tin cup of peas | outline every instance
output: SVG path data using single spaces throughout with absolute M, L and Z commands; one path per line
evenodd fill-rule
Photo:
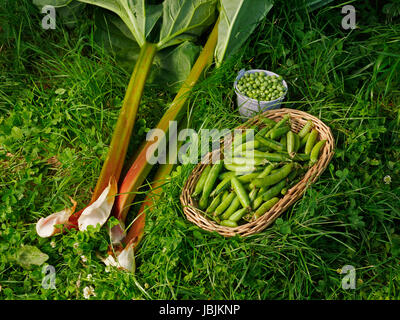
M 266 70 L 259 69 L 245 70 L 243 69 L 239 71 L 234 83 L 234 87 L 237 97 L 237 104 L 239 109 L 239 113 L 245 118 L 250 118 L 259 113 L 267 110 L 279 108 L 286 95 L 288 89 L 287 84 L 279 74 Z

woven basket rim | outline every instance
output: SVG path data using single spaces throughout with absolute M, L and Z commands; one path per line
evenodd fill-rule
M 316 181 L 326 168 L 333 157 L 334 151 L 334 139 L 330 128 L 318 118 L 306 112 L 294 109 L 285 108 L 269 110 L 248 120 L 243 124 L 233 129 L 244 129 L 258 123 L 263 124 L 259 117 L 266 117 L 278 121 L 286 114 L 290 114 L 292 129 L 297 133 L 307 120 L 312 120 L 315 128 L 319 134 L 319 139 L 326 139 L 327 141 L 321 150 L 319 159 L 305 174 L 299 182 L 288 190 L 286 194 L 266 213 L 256 220 L 233 228 L 222 226 L 211 220 L 204 215 L 202 211 L 197 208 L 197 203 L 191 196 L 198 179 L 203 169 L 208 165 L 207 161 L 211 158 L 214 152 L 220 152 L 220 150 L 215 150 L 206 154 L 201 161 L 192 171 L 183 187 L 180 199 L 185 214 L 187 219 L 201 228 L 208 231 L 215 231 L 224 236 L 228 237 L 237 235 L 246 236 L 257 233 L 263 230 L 271 224 L 294 203 L 301 197 L 309 186 Z

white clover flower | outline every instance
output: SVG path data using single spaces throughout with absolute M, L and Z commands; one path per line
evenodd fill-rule
M 76 283 L 76 287 L 79 288 L 81 284 L 80 278 L 81 280 L 81 274 L 79 274 L 78 279 Z
M 78 244 L 77 242 L 73 244 L 73 248 L 76 249 L 79 247 L 79 242 Z
M 391 176 L 390 175 L 386 175 L 383 179 L 384 183 L 386 184 L 390 184 L 392 180 L 391 181 Z
M 83 255 L 81 255 L 81 259 L 83 263 L 87 262 L 87 257 Z
M 87 276 L 87 280 L 90 280 L 88 281 L 92 280 L 92 274 L 88 274 Z
M 54 240 L 53 239 L 50 243 L 50 246 L 53 248 L 57 247 L 56 246 L 56 244 Z
M 95 298 L 96 294 L 93 287 L 92 286 L 88 286 L 83 289 L 83 295 L 85 299 L 89 299 L 91 297 L 89 296 L 94 296 Z

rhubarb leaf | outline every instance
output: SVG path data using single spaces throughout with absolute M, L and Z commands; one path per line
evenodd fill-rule
M 191 69 L 197 58 L 201 50 L 201 47 L 194 44 L 192 42 L 186 41 L 176 47 L 170 49 L 168 48 L 159 52 L 155 60 L 157 66 L 154 79 L 151 78 L 152 82 L 166 85 L 169 90 L 173 92 L 177 92 L 182 84 L 190 73 Z
M 217 0 L 165 0 L 163 3 L 163 18 L 160 33 L 160 40 L 158 44 L 158 48 L 163 48 L 181 43 L 188 40 L 192 40 L 194 37 L 198 36 L 216 20 L 216 8 Z
M 162 13 L 160 5 L 146 5 L 145 0 L 78 0 L 78 1 L 98 6 L 104 8 L 113 12 L 119 16 L 128 28 L 139 46 L 142 47 L 146 41 L 146 37 L 149 35 Z
M 157 52 L 147 82 L 161 85 L 172 92 L 177 92 L 181 84 L 187 77 L 201 50 L 201 46 L 198 46 L 191 42 L 186 41 L 175 47 L 169 47 Z M 132 69 L 135 64 L 140 52 L 140 48 L 134 39 L 129 30 L 122 21 L 116 15 L 105 13 L 96 16 L 96 26 L 98 26 L 95 35 L 95 41 L 115 56 L 118 64 L 128 72 L 132 72 Z
M 118 65 L 130 73 L 131 73 L 138 57 L 140 53 L 140 48 L 139 46 L 133 37 L 130 31 L 120 18 L 110 13 L 106 13 L 97 15 L 95 23 L 97 27 L 95 33 L 94 40 L 107 51 L 111 53 L 115 57 L 118 62 Z
M 215 55 L 217 66 L 221 64 L 224 59 L 238 51 L 262 19 L 263 19 L 273 6 L 273 2 L 270 0 L 255 0 L 251 1 L 241 0 L 221 0 L 220 13 L 220 19 L 218 33 L 218 40 Z

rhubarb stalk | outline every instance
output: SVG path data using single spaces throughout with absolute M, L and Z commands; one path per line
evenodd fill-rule
M 135 120 L 137 112 L 143 92 L 144 86 L 150 70 L 157 48 L 156 44 L 146 43 L 141 48 L 139 57 L 135 65 L 126 93 L 120 113 L 113 135 L 110 147 L 104 164 L 91 199 L 91 203 L 95 201 L 106 187 L 113 176 L 117 182 L 120 176 L 127 150 Z
M 171 105 L 158 124 L 157 129 L 161 129 L 165 133 L 164 140 L 168 131 L 170 121 L 175 120 L 185 105 L 191 90 L 196 83 L 206 67 L 212 62 L 214 52 L 218 36 L 218 21 L 214 27 L 205 45 L 189 75 L 174 99 Z M 157 149 L 156 147 L 161 144 L 161 139 L 155 142 L 151 142 L 155 140 L 151 138 L 144 146 L 141 150 L 138 156 L 127 173 L 121 185 L 117 199 L 114 208 L 114 216 L 124 223 L 130 205 L 134 199 L 138 189 L 151 169 L 152 165 L 146 159 L 147 151 L 151 148 Z
M 145 224 L 146 215 L 146 211 L 153 207 L 155 200 L 159 199 L 162 192 L 162 186 L 170 180 L 167 178 L 171 172 L 175 164 L 173 163 L 167 163 L 160 166 L 157 171 L 154 177 L 153 182 L 151 185 L 151 189 L 147 195 L 140 208 L 137 215 L 132 224 L 126 236 L 123 240 L 124 246 L 130 246 L 135 249 L 143 237 Z M 173 157 L 176 158 L 177 154 Z

